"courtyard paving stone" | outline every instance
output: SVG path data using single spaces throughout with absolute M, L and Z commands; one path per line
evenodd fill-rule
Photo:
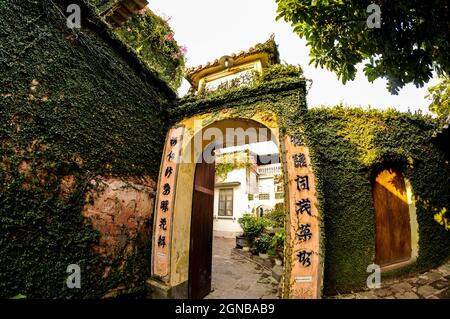
M 246 258 L 235 250 L 235 239 L 215 237 L 213 243 L 212 285 L 213 290 L 205 299 L 278 299 L 278 283 L 271 275 L 271 270 L 263 267 L 250 258 Z
M 272 276 L 272 270 L 265 266 L 264 261 L 251 257 L 247 257 L 248 253 L 244 253 L 235 249 L 235 239 L 214 238 L 212 282 L 213 291 L 205 298 L 210 299 L 271 299 L 278 298 L 279 284 Z M 382 288 L 329 297 L 341 299 L 417 299 L 421 298 L 434 299 L 450 299 L 450 260 L 443 265 L 433 270 L 407 278 L 388 280 L 382 283 Z
M 331 298 L 344 299 L 365 299 L 369 298 L 374 299 L 416 299 L 420 298 L 425 299 L 450 299 L 450 276 L 448 275 L 450 271 L 450 261 L 447 261 L 445 264 L 433 270 L 407 278 L 390 280 L 383 282 L 381 288 L 360 292 L 339 295 L 330 297 Z

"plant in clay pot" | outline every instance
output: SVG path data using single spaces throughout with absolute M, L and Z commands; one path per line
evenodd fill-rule
M 268 254 L 267 254 L 271 246 L 272 241 L 272 237 L 270 235 L 266 234 L 263 234 L 255 240 L 255 246 L 258 252 L 260 257 L 266 259 L 268 258 Z
M 236 236 L 236 246 L 244 248 L 245 247 L 251 247 L 253 242 L 265 229 L 268 224 L 267 220 L 263 218 L 254 216 L 246 214 L 238 220 L 239 223 L 243 231 L 243 236 Z

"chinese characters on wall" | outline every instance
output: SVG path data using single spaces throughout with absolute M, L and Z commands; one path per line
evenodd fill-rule
M 172 221 L 175 196 L 176 177 L 177 167 L 180 155 L 182 138 L 184 130 L 182 126 L 171 129 L 168 134 L 164 152 L 160 175 L 156 206 L 155 207 L 155 221 L 154 238 L 156 245 L 153 252 L 153 275 L 164 277 L 169 274 L 170 258 L 171 225 Z
M 291 269 L 290 280 L 291 290 L 289 298 L 320 298 L 321 275 L 320 272 L 320 240 L 319 214 L 317 207 L 316 187 L 309 154 L 309 150 L 304 144 L 301 139 L 292 137 L 285 137 L 285 155 L 287 172 L 289 195 L 288 199 L 289 211 L 290 236 L 288 237 L 290 241 L 288 244 L 292 247 L 291 256 Z

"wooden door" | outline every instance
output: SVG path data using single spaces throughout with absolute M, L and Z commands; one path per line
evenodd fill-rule
M 213 216 L 215 172 L 215 165 L 202 162 L 196 165 L 192 209 L 191 226 L 189 264 L 189 281 L 188 286 L 189 294 L 189 298 L 198 299 L 205 297 L 211 290 L 212 247 L 213 233 Z
M 405 183 L 402 173 L 391 169 L 381 171 L 376 178 L 373 188 L 373 197 L 375 213 L 376 241 L 376 263 L 382 267 L 411 259 L 411 235 L 409 211 L 409 206 L 407 200 Z

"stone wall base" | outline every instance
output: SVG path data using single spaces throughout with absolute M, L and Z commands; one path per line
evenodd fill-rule
M 151 299 L 188 299 L 188 281 L 184 282 L 176 286 L 170 286 L 163 282 L 157 279 L 151 278 L 146 281 L 146 285 L 148 289 L 148 297 Z

